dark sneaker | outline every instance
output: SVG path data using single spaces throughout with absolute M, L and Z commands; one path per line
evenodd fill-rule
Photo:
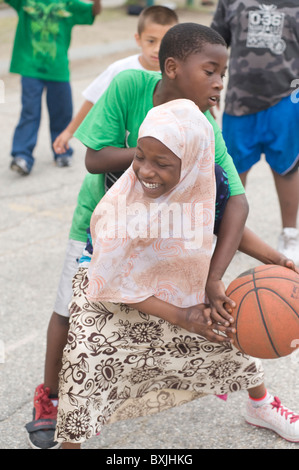
M 10 166 L 11 170 L 15 171 L 24 176 L 29 175 L 31 170 L 30 170 L 26 160 L 20 157 L 14 157 Z
M 67 167 L 71 166 L 72 161 L 72 157 L 68 155 L 61 155 L 56 157 L 56 165 L 59 167 Z
M 52 401 L 49 397 L 49 388 L 44 388 L 43 383 L 36 388 L 34 397 L 33 420 L 25 426 L 28 433 L 28 437 L 30 446 L 35 449 L 58 449 L 62 445 L 55 441 L 54 440 L 54 435 L 56 427 L 57 407 L 53 405 Z

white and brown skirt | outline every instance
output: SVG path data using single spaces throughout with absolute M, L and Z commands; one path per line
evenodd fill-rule
M 208 394 L 224 394 L 255 387 L 263 382 L 263 369 L 259 360 L 244 355 L 228 343 L 221 344 L 209 342 L 205 338 L 187 331 L 158 318 L 144 314 L 123 304 L 104 303 L 92 303 L 85 296 L 88 281 L 86 268 L 80 268 L 73 281 L 74 296 L 71 306 L 70 328 L 60 376 L 59 404 L 57 421 L 56 440 L 77 443 L 82 442 L 99 433 L 103 425 L 121 420 L 153 414 L 188 402 Z

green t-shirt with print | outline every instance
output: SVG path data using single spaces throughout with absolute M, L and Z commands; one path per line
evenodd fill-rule
M 19 19 L 16 31 L 10 68 L 10 72 L 15 73 L 28 77 L 54 81 L 69 81 L 69 71 L 68 50 L 70 45 L 72 28 L 77 24 L 92 24 L 94 20 L 92 12 L 93 4 L 77 0 L 4 0 L 17 11 Z
M 160 72 L 151 72 L 139 70 L 128 70 L 120 73 L 114 78 L 106 91 L 93 107 L 88 114 L 74 135 L 86 146 L 95 150 L 99 150 L 106 147 L 136 147 L 139 128 L 149 110 L 153 107 L 153 94 L 156 86 L 161 77 Z M 232 195 L 244 194 L 244 189 L 232 160 L 228 153 L 219 127 L 208 110 L 205 115 L 213 127 L 215 136 L 215 161 L 227 172 Z M 83 198 L 78 198 L 78 205 L 74 214 L 70 238 L 83 240 L 87 239 L 86 233 L 93 210 L 88 213 L 82 210 L 82 206 L 88 203 Z M 88 174 L 83 182 L 83 187 L 90 184 L 91 179 L 98 181 L 99 188 L 103 183 L 103 175 L 94 175 Z M 82 216 L 83 211 L 85 215 L 84 220 Z M 89 204 L 90 210 L 93 204 Z M 86 190 L 83 197 L 86 197 Z

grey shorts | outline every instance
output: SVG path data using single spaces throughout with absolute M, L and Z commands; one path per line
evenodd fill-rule
M 72 280 L 77 271 L 78 267 L 79 260 L 85 247 L 86 243 L 84 242 L 69 239 L 67 246 L 64 263 L 59 283 L 56 299 L 54 306 L 54 311 L 60 315 L 66 317 L 70 317 L 69 309 L 69 305 L 71 301 L 73 293 L 72 290 Z

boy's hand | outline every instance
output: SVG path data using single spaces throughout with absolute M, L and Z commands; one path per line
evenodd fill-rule
M 93 7 L 92 12 L 93 10 L 93 15 L 95 16 L 101 13 L 102 8 L 101 1 L 102 0 L 92 0 L 93 2 Z
M 55 139 L 55 140 L 53 144 L 53 148 L 56 154 L 61 154 L 66 152 L 69 148 L 68 142 L 73 136 L 69 131 L 65 130 Z
M 281 255 L 281 257 L 276 264 L 290 269 L 299 274 L 299 269 L 292 260 L 287 258 L 283 255 Z
M 227 297 L 225 291 L 225 287 L 222 280 L 214 280 L 208 279 L 206 286 L 206 290 L 210 305 L 211 311 L 211 319 L 216 323 L 228 327 L 235 321 L 231 314 L 233 309 L 237 306 L 234 301 Z

